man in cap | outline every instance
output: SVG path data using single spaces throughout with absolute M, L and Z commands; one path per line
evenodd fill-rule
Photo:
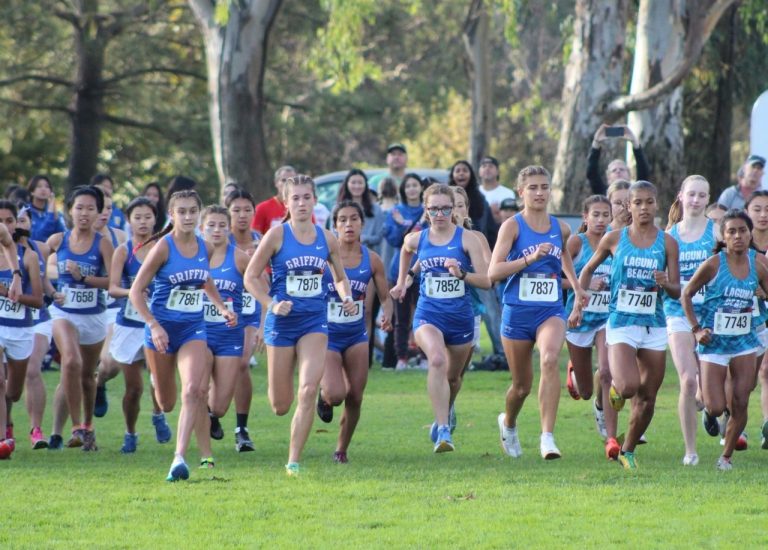
M 718 204 L 722 205 L 727 209 L 743 209 L 746 202 L 755 190 L 760 189 L 764 169 L 766 162 L 765 158 L 756 154 L 753 154 L 748 157 L 743 165 L 739 169 L 737 173 L 737 184 L 729 187 L 723 191 L 718 199 Z
M 404 144 L 397 142 L 388 145 L 387 150 L 386 162 L 388 169 L 387 173 L 380 174 L 373 176 L 369 179 L 369 187 L 375 191 L 378 189 L 378 185 L 381 180 L 388 176 L 393 178 L 399 186 L 406 172 L 407 162 L 408 158 L 407 154 L 407 150 Z

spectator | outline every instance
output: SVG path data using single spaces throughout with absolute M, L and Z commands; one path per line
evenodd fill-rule
M 405 175 L 406 171 L 408 157 L 406 147 L 401 143 L 392 143 L 387 148 L 386 163 L 388 167 L 388 173 L 380 174 L 373 176 L 369 182 L 370 188 L 377 192 L 379 184 L 383 178 L 390 177 L 399 185 L 402 181 Z
M 274 176 L 274 183 L 276 190 L 276 195 L 269 199 L 258 204 L 255 209 L 254 216 L 251 227 L 263 235 L 271 228 L 282 223 L 286 213 L 286 209 L 282 195 L 284 182 L 289 178 L 297 174 L 296 170 L 290 165 L 284 165 L 277 169 Z
M 727 210 L 726 206 L 716 203 L 711 203 L 707 208 L 705 214 L 708 219 L 712 220 L 715 224 L 719 224 L 724 215 Z
M 220 204 L 223 205 L 226 199 L 229 195 L 231 193 L 238 190 L 245 190 L 242 186 L 237 183 L 230 181 L 223 186 L 221 190 L 220 200 Z
M 626 162 L 620 159 L 614 159 L 609 163 L 605 173 L 605 180 L 601 177 L 599 165 L 602 143 L 611 138 L 606 135 L 607 124 L 602 124 L 595 134 L 587 160 L 587 178 L 590 184 L 592 194 L 605 195 L 608 186 L 616 180 L 631 180 L 630 172 Z M 629 127 L 625 126 L 620 126 L 623 130 L 623 135 L 616 138 L 631 142 L 636 163 L 637 180 L 648 180 L 650 176 L 650 170 L 640 143 Z
M 520 211 L 516 198 L 507 198 L 502 200 L 499 206 L 500 217 L 501 219 L 501 223 L 512 217 Z
M 759 155 L 751 154 L 737 172 L 737 184 L 729 187 L 722 192 L 717 202 L 727 209 L 743 209 L 746 201 L 752 194 L 752 193 L 760 188 L 765 165 L 767 160 Z
M 492 250 L 494 246 L 496 238 L 497 227 L 493 220 L 489 206 L 480 190 L 475 173 L 470 164 L 466 160 L 461 160 L 454 163 L 450 170 L 448 185 L 454 186 L 457 185 L 465 189 L 469 199 L 469 214 L 474 228 L 482 232 L 486 237 Z
M 197 181 L 182 175 L 176 175 L 169 180 L 165 200 L 165 205 L 170 204 L 170 197 L 176 192 L 184 190 L 194 190 L 197 185 Z
M 392 177 L 384 177 L 379 184 L 379 203 L 385 218 L 385 223 L 388 216 L 391 211 L 399 202 L 399 194 L 398 185 Z M 385 267 L 388 268 L 394 254 L 394 249 L 385 238 L 381 244 L 381 256 Z
M 56 211 L 55 197 L 50 180 L 44 175 L 35 175 L 29 181 L 27 189 L 31 197 L 29 208 L 31 223 L 31 240 L 46 242 L 51 235 L 65 231 L 65 226 L 62 214 Z
M 153 233 L 157 233 L 165 226 L 167 213 L 166 212 L 165 204 L 161 187 L 157 182 L 151 182 L 145 186 L 141 194 L 152 202 L 156 209 L 157 215 Z
M 114 182 L 110 175 L 104 174 L 95 174 L 90 181 L 90 185 L 97 187 L 103 191 L 106 196 L 112 198 L 114 190 Z M 127 225 L 127 221 L 124 214 L 114 201 L 112 203 L 112 213 L 106 225 L 123 231 L 126 230 Z
M 362 170 L 352 169 L 347 174 L 339 189 L 336 201 L 337 205 L 346 200 L 351 200 L 361 205 L 365 217 L 360 238 L 362 244 L 379 253 L 384 234 L 385 215 L 376 201 L 369 188 L 367 176 Z
M 499 206 L 502 201 L 506 199 L 510 199 L 514 200 L 516 197 L 514 191 L 500 184 L 499 177 L 499 163 L 497 159 L 491 156 L 486 156 L 480 161 L 479 172 L 481 183 L 480 190 L 489 205 L 494 222 L 498 225 L 503 221 L 501 217 Z

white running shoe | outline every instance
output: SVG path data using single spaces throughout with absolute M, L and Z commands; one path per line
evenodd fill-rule
M 555 443 L 553 433 L 542 433 L 540 440 L 540 449 L 542 458 L 549 460 L 557 459 L 561 458 L 561 454 Z
M 505 425 L 505 421 L 506 413 L 503 412 L 498 415 L 498 422 L 500 433 L 500 440 L 502 448 L 507 455 L 516 458 L 521 456 L 522 452 L 517 431 L 517 427 L 513 428 L 510 428 Z
M 731 461 L 731 459 L 723 456 L 721 456 L 718 460 L 716 464 L 716 468 L 721 471 L 731 471 L 733 467 Z
M 684 466 L 697 466 L 699 462 L 699 458 L 697 454 L 686 454 L 683 459 L 683 462 L 682 460 Z
M 597 408 L 596 398 L 592 400 L 593 410 L 597 430 L 603 439 L 607 439 L 607 428 L 606 430 L 604 411 Z
M 408 364 L 407 360 L 399 359 L 401 360 L 398 360 L 396 365 L 395 367 L 395 371 L 404 371 L 408 369 Z

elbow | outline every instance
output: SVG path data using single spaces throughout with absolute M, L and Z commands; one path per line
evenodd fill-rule
M 490 284 L 501 281 L 503 278 L 496 267 L 494 266 L 488 268 L 487 278 Z

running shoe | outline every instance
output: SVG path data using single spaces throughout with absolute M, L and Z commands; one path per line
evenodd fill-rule
M 603 409 L 598 408 L 597 403 L 596 397 L 592 402 L 594 415 L 596 426 L 598 432 L 603 439 L 607 438 L 607 431 L 605 423 L 605 417 Z
M 43 449 L 48 447 L 48 443 L 46 440 L 40 427 L 36 426 L 30 433 L 30 440 L 33 450 Z
M 644 445 L 648 443 L 648 441 L 645 435 L 645 433 L 642 433 L 637 442 L 638 445 Z
M 522 451 L 518 435 L 517 427 L 510 428 L 505 425 L 505 421 L 506 413 L 500 413 L 497 419 L 500 433 L 500 440 L 503 451 L 508 455 L 515 458 L 520 457 L 522 453 Z
M 620 446 L 616 438 L 608 438 L 605 443 L 605 455 L 608 460 L 617 460 L 620 452 Z
M 552 460 L 561 458 L 561 453 L 556 446 L 553 434 L 551 433 L 542 433 L 540 439 L 540 452 L 542 457 L 546 460 Z
M 572 362 L 569 360 L 567 365 L 567 369 L 566 384 L 568 392 L 573 400 L 580 400 L 581 398 L 577 388 Z
M 728 421 L 730 417 L 730 412 L 726 409 L 723 414 L 719 418 L 718 422 L 719 428 L 719 433 L 722 439 L 725 437 L 726 430 Z
M 761 433 L 762 436 L 761 441 L 761 448 L 765 450 L 768 449 L 768 421 L 765 421 L 762 426 Z
M 736 443 L 735 448 L 736 451 L 744 451 L 748 449 L 747 432 L 742 432 L 739 436 Z
M 189 469 L 186 463 L 182 459 L 180 462 L 172 464 L 171 468 L 167 477 L 165 481 L 174 482 L 181 480 L 187 480 L 189 477 Z
M 299 464 L 295 462 L 291 462 L 285 465 L 285 470 L 288 477 L 298 477 L 300 472 Z
M 395 371 L 404 371 L 408 369 L 408 364 L 407 359 L 398 359 L 397 363 L 395 367 Z
M 255 446 L 249 436 L 249 433 L 246 427 L 237 427 L 235 430 L 235 437 L 236 441 L 235 448 L 238 453 L 247 452 L 255 451 Z
M 6 425 L 6 430 L 5 439 L 14 439 L 14 426 L 11 422 Z
M 432 443 L 436 443 L 437 441 L 438 427 L 437 421 L 433 422 L 430 428 L 430 439 Z
M 452 404 L 449 409 L 449 425 L 450 433 L 453 434 L 457 426 L 457 418 L 455 408 L 455 404 Z
M 61 435 L 56 434 L 52 434 L 48 442 L 48 450 L 54 451 L 63 449 L 64 445 L 63 439 Z
M 733 468 L 730 457 L 720 456 L 716 464 L 717 470 L 722 471 L 731 471 Z
M 172 432 L 166 420 L 164 413 L 152 414 L 152 423 L 155 429 L 156 437 L 157 442 L 163 444 L 171 440 L 172 436 Z
M 438 427 L 437 440 L 434 447 L 434 452 L 437 453 L 450 452 L 456 450 L 452 440 L 449 427 L 446 425 Z
M 684 466 L 697 466 L 699 462 L 699 458 L 697 454 L 693 453 L 695 454 L 686 454 L 684 457 L 682 462 Z
M 95 438 L 95 430 L 83 430 L 84 433 L 82 447 L 82 451 L 86 452 L 93 451 L 98 451 Z
M 138 438 L 138 434 L 125 433 L 124 438 L 124 442 L 120 450 L 120 452 L 124 454 L 128 454 L 135 453 L 137 449 Z
M 66 444 L 66 447 L 71 448 L 75 448 L 83 446 L 85 434 L 85 430 L 81 429 L 76 429 L 72 431 L 72 435 Z
M 618 459 L 623 468 L 629 470 L 636 470 L 638 467 L 637 461 L 634 452 L 625 451 L 627 452 L 621 451 L 619 455 Z
M 94 407 L 94 416 L 101 418 L 107 414 L 108 410 L 108 400 L 107 398 L 106 385 L 96 386 L 96 391 Z
M 625 398 L 619 394 L 612 384 L 611 384 L 609 395 L 610 404 L 613 409 L 618 412 L 622 410 L 625 404 Z
M 198 468 L 203 469 L 213 469 L 215 466 L 215 462 L 212 456 L 207 458 L 205 458 L 201 459 L 200 467 Z
M 348 460 L 347 453 L 343 451 L 336 451 L 333 456 L 333 459 L 334 463 L 341 464 L 347 464 Z
M 325 423 L 330 423 L 333 419 L 333 406 L 327 403 L 322 397 L 322 391 L 318 391 L 318 399 L 316 408 L 319 418 Z
M 210 413 L 209 412 L 210 424 L 210 437 L 215 440 L 221 440 L 224 436 L 224 432 L 220 422 L 219 418 Z
M 0 460 L 9 459 L 12 453 L 15 448 L 14 440 L 9 438 L 0 441 Z
M 717 437 L 720 433 L 720 429 L 718 421 L 718 417 L 711 415 L 706 408 L 702 410 L 702 424 L 707 434 L 713 437 Z

